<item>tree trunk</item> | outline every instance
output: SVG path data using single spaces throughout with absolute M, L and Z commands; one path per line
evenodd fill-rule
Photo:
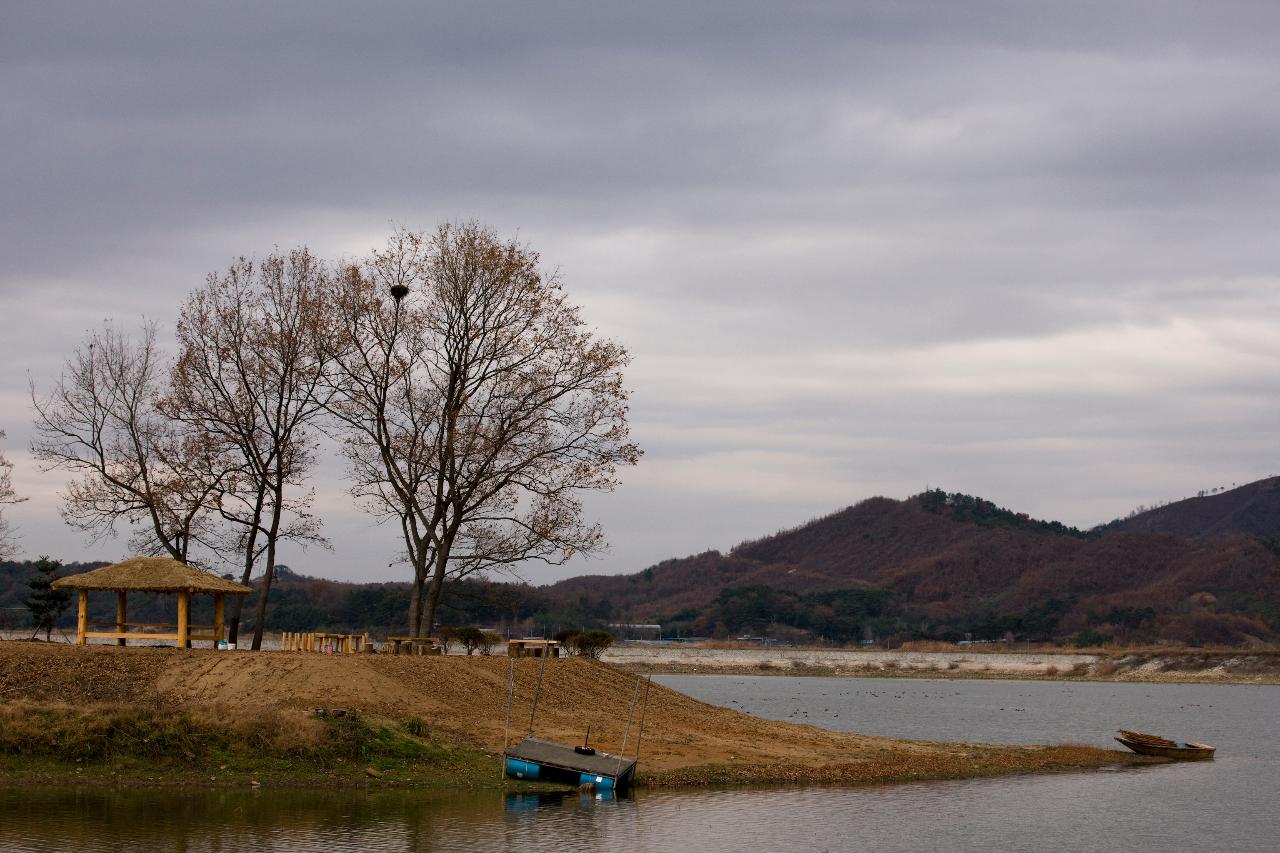
M 426 574 L 426 553 L 424 549 L 418 548 L 412 559 L 414 575 L 410 591 L 410 601 L 407 628 L 409 636 L 421 636 L 421 627 L 423 612 L 423 591 Z
M 260 488 L 258 494 L 251 526 L 248 532 L 248 537 L 245 552 L 245 563 L 242 575 L 241 583 L 246 586 L 250 583 L 256 545 L 256 538 L 260 529 L 261 515 L 266 490 Z M 228 642 L 235 645 L 238 640 L 238 633 L 245 596 L 237 595 L 232 603 L 232 611 L 228 628 Z
M 260 650 L 265 623 L 269 594 L 273 579 L 276 559 L 276 550 L 283 506 L 283 482 L 278 477 L 273 491 L 272 524 L 267 534 L 267 558 L 262 587 L 256 613 L 252 650 Z
M 262 580 L 262 585 L 259 592 L 259 600 L 256 607 L 254 628 L 251 649 L 258 652 L 261 648 L 268 598 L 273 579 L 275 563 L 274 558 L 274 542 L 268 545 L 268 557 Z
M 443 585 L 452 543 L 452 535 L 446 535 L 439 545 L 435 555 L 435 563 L 426 599 L 425 612 L 420 624 L 426 627 L 422 636 L 431 636 L 435 623 L 435 614 L 442 595 Z

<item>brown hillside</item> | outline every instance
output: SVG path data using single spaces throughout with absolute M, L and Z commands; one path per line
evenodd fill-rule
M 1105 531 L 1134 531 L 1170 534 L 1189 539 L 1207 539 L 1231 536 L 1247 536 L 1270 540 L 1280 540 L 1280 477 L 1272 477 L 1216 494 L 1182 500 L 1104 525 Z
M 1065 636 L 1097 623 L 1098 616 L 1120 608 L 1153 609 L 1157 616 L 1126 628 L 1132 639 L 1235 643 L 1250 636 L 1269 639 L 1280 637 L 1280 557 L 1246 535 L 1197 542 L 1166 534 L 1122 531 L 1103 536 L 1046 531 L 1047 525 L 1020 517 L 996 527 L 956 518 L 947 510 L 929 511 L 920 497 L 903 501 L 874 498 L 801 527 L 740 546 L 728 555 L 710 552 L 683 560 L 666 561 L 636 575 L 569 579 L 547 589 L 564 602 L 607 599 L 617 612 L 632 620 L 659 620 L 711 606 L 725 588 L 761 586 L 803 594 L 853 588 L 881 589 L 890 592 L 896 612 L 925 625 L 979 618 L 982 614 L 1021 614 L 1052 601 L 1069 602 L 1055 631 Z

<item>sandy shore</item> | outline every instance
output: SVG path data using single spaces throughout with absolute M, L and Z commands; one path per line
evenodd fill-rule
M 529 659 L 517 660 L 511 720 L 507 718 L 509 660 L 504 657 L 449 657 L 341 656 L 289 653 L 83 647 L 23 642 L 0 642 L 0 702 L 148 707 L 261 709 L 306 716 L 315 708 L 355 709 L 364 715 L 395 720 L 419 720 L 493 755 L 527 731 L 539 662 Z M 1012 747 L 965 743 L 936 743 L 879 738 L 767 720 L 701 702 L 656 684 L 635 704 L 637 678 L 623 670 L 580 658 L 553 660 L 546 665 L 533 730 L 540 736 L 571 743 L 581 740 L 590 725 L 592 745 L 615 752 L 626 739 L 633 750 L 639 733 L 640 708 L 645 712 L 640 773 L 647 784 L 821 782 L 860 784 L 908 780 L 962 778 L 1017 772 L 1070 769 L 1131 762 L 1129 754 L 1083 746 Z
M 602 660 L 633 672 L 685 674 L 745 674 L 865 677 L 996 678 L 1033 678 L 1186 683 L 1280 683 L 1280 654 L 1237 652 L 1151 652 L 1111 653 L 958 651 L 954 652 L 768 648 L 732 649 L 679 646 L 623 645 L 608 649 Z

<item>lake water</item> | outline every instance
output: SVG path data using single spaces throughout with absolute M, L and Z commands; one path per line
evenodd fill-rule
M 1069 741 L 1109 745 L 1110 732 L 1121 726 L 1208 741 L 1219 747 L 1217 761 L 1114 770 L 854 789 L 819 788 L 640 791 L 634 798 L 605 799 L 590 795 L 504 795 L 494 792 L 446 794 L 219 790 L 194 792 L 0 789 L 0 848 L 25 851 L 432 850 L 623 850 L 627 851 L 972 850 L 1277 850 L 1280 840 L 1280 687 L 712 676 L 666 676 L 655 679 L 699 698 L 768 717 L 895 737 L 980 740 L 1009 743 Z

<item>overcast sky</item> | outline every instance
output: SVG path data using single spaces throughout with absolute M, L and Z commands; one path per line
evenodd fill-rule
M 537 248 L 591 324 L 631 349 L 632 428 L 646 455 L 615 493 L 588 501 L 614 547 L 604 558 L 526 571 L 537 582 L 574 574 L 633 572 L 662 559 L 731 545 L 880 494 L 902 498 L 932 486 L 974 493 L 1031 514 L 1089 527 L 1146 504 L 1280 472 L 1280 5 L 1270 2 L 617 3 L 284 3 L 0 3 L 0 424 L 24 504 L 8 510 L 27 556 L 120 559 L 128 537 L 92 544 L 56 515 L 63 474 L 40 472 L 31 461 L 28 375 L 46 389 L 83 333 L 108 317 L 128 327 L 148 316 L 170 330 L 181 299 L 235 257 L 306 244 L 322 256 L 362 254 L 384 240 L 393 222 L 429 229 L 445 219 L 478 219 Z M 295 568 L 336 579 L 400 579 L 395 530 L 371 526 L 344 494 L 341 461 L 328 459 L 317 476 L 317 506 L 335 548 L 285 556 Z

